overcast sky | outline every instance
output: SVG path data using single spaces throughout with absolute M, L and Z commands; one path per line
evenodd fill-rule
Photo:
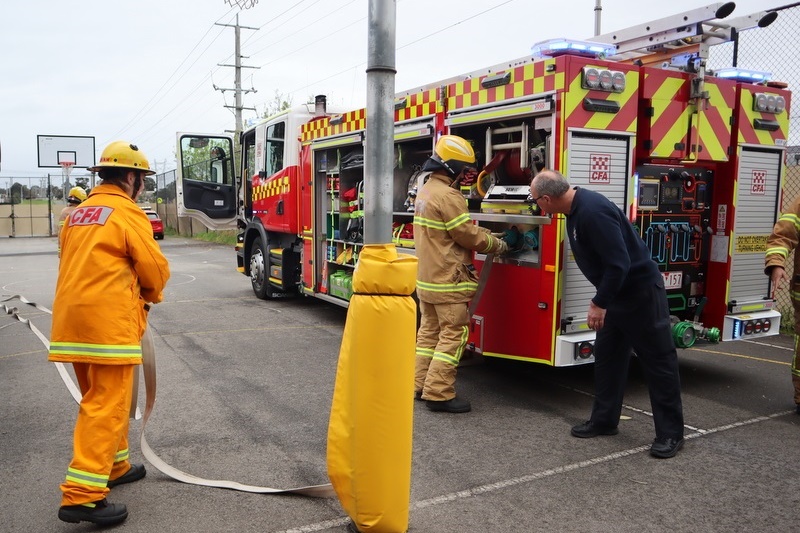
M 312 95 L 327 94 L 329 103 L 354 109 L 365 105 L 368 0 L 261 0 L 255 7 L 240 12 L 221 0 L 7 0 L 0 18 L 0 114 L 1 176 L 38 176 L 61 171 L 37 167 L 37 135 L 94 136 L 98 156 L 107 143 L 121 139 L 138 144 L 157 170 L 173 169 L 176 131 L 217 132 L 234 128 L 233 112 L 223 106 L 233 104 L 233 93 L 215 91 L 213 85 L 232 89 L 234 70 L 217 64 L 233 64 L 234 29 L 214 24 L 233 24 L 238 12 L 240 24 L 260 29 L 256 31 L 242 29 L 244 64 L 261 68 L 243 70 L 243 88 L 259 91 L 244 96 L 244 104 L 262 112 L 278 91 L 297 105 Z M 412 88 L 524 56 L 535 42 L 558 37 L 589 38 L 594 32 L 596 0 L 397 0 L 397 91 Z M 610 32 L 712 3 L 696 0 L 644 1 L 638 0 L 602 0 L 602 33 Z M 787 4 L 790 0 L 739 0 L 733 17 Z M 253 111 L 244 111 L 244 119 L 255 117 Z

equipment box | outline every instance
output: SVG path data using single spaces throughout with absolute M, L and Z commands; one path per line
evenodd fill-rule
M 352 293 L 352 274 L 344 271 L 338 271 L 330 274 L 329 287 L 329 294 L 346 300 L 350 300 Z

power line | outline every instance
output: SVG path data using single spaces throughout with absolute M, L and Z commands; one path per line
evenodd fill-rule
M 197 108 L 193 105 L 200 100 L 198 99 L 194 100 L 190 106 L 188 102 L 189 98 L 201 88 L 213 74 L 219 70 L 219 66 L 210 73 L 202 78 L 195 88 L 182 97 L 182 101 L 174 107 L 153 124 L 145 129 L 143 133 L 144 139 L 150 139 L 159 133 L 158 126 L 166 119 L 171 116 L 184 106 L 189 106 L 181 112 L 179 116 Z M 515 0 L 505 0 L 505 1 L 449 25 L 441 28 L 429 34 L 399 46 L 396 50 L 401 50 L 440 34 L 468 21 L 513 2 Z M 366 61 L 362 61 L 337 72 L 314 81 L 292 90 L 287 94 L 292 95 L 308 89 L 310 87 L 331 79 L 351 71 L 360 66 L 366 64 Z M 334 35 L 346 28 L 350 27 L 366 18 L 366 16 L 348 25 L 344 28 L 339 28 L 316 40 L 309 44 L 282 55 L 284 57 L 298 52 L 308 47 Z M 262 28 L 276 21 L 282 16 L 306 1 L 308 0 L 301 0 L 260 26 Z M 308 31 L 309 23 L 298 30 L 287 35 L 286 38 Z M 300 15 L 318 2 L 314 2 L 305 9 L 296 14 L 293 18 Z M 262 66 L 268 65 L 273 63 L 277 60 L 272 60 L 263 64 Z M 277 43 L 273 43 L 258 51 L 260 52 Z M 357 1 L 353 0 L 341 7 L 345 7 Z M 314 21 L 316 22 L 324 18 L 324 16 Z M 222 125 L 219 129 L 223 129 L 226 125 Z M 190 65 L 191 68 L 197 60 Z M 203 53 L 209 48 L 207 46 Z M 404 0 L 398 0 L 399 3 Z M 219 37 L 219 33 L 215 39 Z M 195 46 L 195 50 L 199 44 Z
M 427 35 L 405 44 L 396 48 L 396 50 L 401 50 L 453 28 L 463 23 L 476 18 L 515 1 L 516 0 L 505 0 L 503 2 L 467 17 L 447 26 L 441 28 Z M 307 83 L 302 87 L 292 90 L 287 94 L 294 94 L 298 92 L 348 72 L 362 65 L 366 65 L 366 61 L 362 61 L 335 73 L 310 83 Z M 310 44 L 315 44 L 337 33 L 342 30 L 335 30 Z M 307 47 L 309 44 L 283 55 L 281 59 Z M 347 26 L 348 27 L 367 18 L 365 17 Z M 265 66 L 278 60 L 273 60 L 261 66 Z
M 466 18 L 423 37 L 395 49 L 400 50 L 407 47 L 429 38 L 437 34 L 450 29 L 463 23 L 485 14 L 516 0 L 506 0 L 506 1 Z
M 161 101 L 177 83 L 177 81 L 156 100 L 156 99 L 164 88 L 173 78 L 177 76 L 180 70 L 214 27 L 213 23 L 205 33 L 190 51 L 174 71 L 172 75 L 166 80 L 150 99 L 134 116 L 130 121 L 113 135 L 112 134 L 111 139 L 116 138 L 129 129 L 129 127 L 136 123 L 140 117 L 145 115 L 155 104 Z M 217 40 L 224 30 L 220 30 L 217 35 L 193 62 L 187 68 L 187 72 L 198 61 L 213 43 Z M 218 20 L 225 18 L 233 9 L 231 9 Z
M 187 95 L 183 97 L 182 102 L 175 106 L 163 116 L 154 124 L 146 129 L 143 134 L 145 140 L 153 137 L 158 132 L 152 130 L 166 118 L 174 113 L 181 105 L 186 103 L 186 98 L 195 92 L 210 78 L 212 78 L 213 74 L 219 70 L 218 66 L 208 75 L 204 76 L 199 84 Z M 276 16 L 264 23 L 258 28 L 262 28 L 276 21 L 282 16 L 308 0 L 300 0 Z M 190 52 L 178 68 L 179 70 L 208 34 L 213 29 L 214 23 Z M 186 70 L 188 71 L 220 36 L 224 30 L 220 30 L 216 37 L 212 41 Z M 290 20 L 301 14 L 306 10 L 320 1 L 318 0 L 289 19 Z M 175 73 L 165 82 L 156 94 L 177 74 L 177 69 Z M 136 120 L 132 120 L 119 132 L 124 132 Z M 218 19 L 217 23 L 228 15 L 233 10 L 231 9 L 224 15 Z M 235 54 L 231 54 L 225 58 L 225 62 L 236 55 Z M 149 103 L 145 104 L 144 108 L 153 101 L 152 97 Z M 170 91 L 168 91 L 162 95 L 162 98 Z M 175 84 L 173 84 L 170 89 L 174 88 Z M 150 132 L 154 132 L 149 135 L 146 135 Z M 250 38 L 245 40 L 245 44 Z

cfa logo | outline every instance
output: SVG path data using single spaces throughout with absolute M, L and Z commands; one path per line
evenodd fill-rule
M 596 184 L 610 184 L 611 180 L 610 176 L 611 164 L 611 154 L 591 153 L 590 156 L 590 172 L 589 183 Z
M 93 206 L 89 207 L 78 207 L 72 214 L 70 218 L 70 226 L 83 226 L 95 224 L 100 225 L 104 225 L 113 211 L 113 208 L 101 206 Z
M 752 170 L 751 191 L 751 195 L 766 195 L 766 190 L 767 172 L 764 170 Z

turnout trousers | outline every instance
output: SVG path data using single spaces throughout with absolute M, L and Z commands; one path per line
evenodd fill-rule
M 800 283 L 795 281 L 792 286 L 792 291 L 791 293 L 795 319 L 795 348 L 792 360 L 791 369 L 792 379 L 794 390 L 794 401 L 796 405 L 800 405 Z M 797 280 L 797 276 L 795 276 L 795 280 Z
M 454 386 L 456 377 L 457 368 L 467 342 L 469 331 L 469 322 L 468 303 L 434 304 L 420 301 L 421 320 L 417 335 L 414 392 L 422 391 L 423 400 L 444 401 L 453 399 L 456 395 Z
M 618 427 L 632 349 L 636 352 L 648 386 L 656 434 L 656 438 L 683 438 L 684 429 L 679 372 L 676 349 L 672 338 L 668 304 L 663 283 L 653 283 L 643 287 L 634 294 L 625 298 L 618 298 L 608 307 L 603 327 L 597 333 L 595 344 L 595 398 L 590 420 L 599 426 L 613 428 Z
M 63 493 L 61 505 L 77 505 L 95 502 L 104 499 L 109 491 L 107 484 L 110 479 L 116 479 L 130 470 L 128 443 L 129 416 L 134 372 L 134 365 L 108 365 L 84 363 L 72 363 L 83 396 L 74 430 L 73 457 L 68 468 L 65 482 L 60 485 Z

